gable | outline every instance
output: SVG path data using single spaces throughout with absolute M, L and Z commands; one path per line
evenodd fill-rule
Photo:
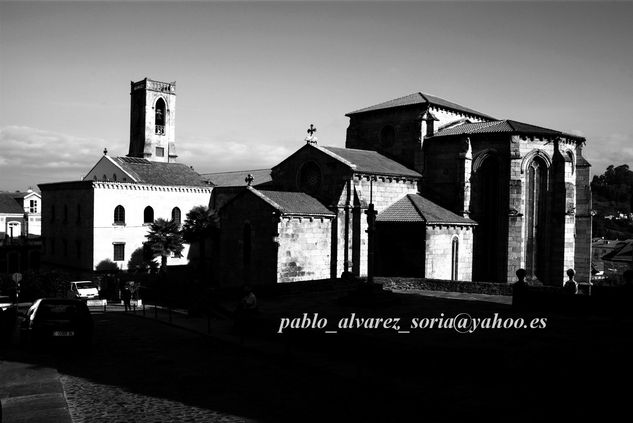
M 137 182 L 137 178 L 132 174 L 128 172 L 116 163 L 113 159 L 106 155 L 103 155 L 100 159 L 86 175 L 83 180 L 115 181 L 118 182 Z

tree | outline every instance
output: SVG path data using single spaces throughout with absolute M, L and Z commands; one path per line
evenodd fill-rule
M 184 248 L 183 242 L 183 237 L 179 229 L 179 225 L 175 221 L 158 218 L 150 225 L 150 230 L 146 236 L 147 240 L 145 243 L 151 252 L 153 258 L 161 256 L 161 272 L 166 271 L 167 261 L 167 257 L 172 254 L 178 258 L 182 257 L 182 251 Z
M 185 241 L 190 244 L 195 242 L 199 243 L 200 261 L 201 274 L 206 271 L 206 267 L 205 263 L 206 259 L 206 241 L 210 238 L 212 239 L 216 236 L 219 229 L 219 217 L 216 211 L 205 206 L 196 206 L 187 214 L 186 219 L 183 225 L 182 232 Z

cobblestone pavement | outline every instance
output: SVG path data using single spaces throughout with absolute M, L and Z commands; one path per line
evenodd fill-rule
M 61 377 L 73 423 L 112 423 L 119 422 L 123 423 L 194 422 L 207 422 L 228 423 L 247 422 L 254 421 L 231 415 L 185 404 L 181 402 L 130 392 L 118 387 L 96 383 L 84 378 L 66 375 Z

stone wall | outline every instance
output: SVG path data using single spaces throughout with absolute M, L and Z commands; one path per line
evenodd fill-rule
M 429 278 L 412 278 L 376 277 L 375 282 L 383 285 L 383 289 L 396 290 L 425 290 L 451 292 L 458 292 L 473 293 L 493 295 L 503 295 L 507 296 L 512 295 L 512 285 L 486 282 L 471 282 L 431 279 Z
M 591 214 L 592 204 L 592 197 L 590 181 L 590 169 L 591 165 L 582 158 L 582 148 L 580 145 L 576 147 L 576 199 L 575 222 L 576 233 L 575 234 L 575 248 L 574 267 L 576 271 L 576 280 L 580 282 L 589 282 L 591 278 L 592 218 Z
M 246 190 L 220 210 L 221 228 L 219 245 L 214 257 L 214 268 L 219 269 L 219 285 L 224 286 L 237 286 L 249 283 L 253 285 L 272 284 L 277 283 L 278 235 L 278 226 L 280 215 L 275 209 L 263 200 L 248 190 Z M 250 249 L 245 245 L 250 237 Z
M 425 277 L 431 279 L 439 279 L 450 280 L 452 275 L 453 258 L 452 251 L 454 238 L 458 240 L 458 260 L 457 264 L 458 276 L 457 280 L 464 281 L 472 281 L 473 232 L 471 227 L 428 225 L 426 229 L 425 262 Z
M 333 217 L 314 217 L 282 216 L 279 223 L 277 273 L 277 282 L 292 282 L 316 279 L 325 279 L 330 277 L 332 272 L 331 243 Z

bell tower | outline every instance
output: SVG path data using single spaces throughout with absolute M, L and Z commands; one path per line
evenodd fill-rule
M 128 157 L 144 158 L 153 161 L 171 163 L 175 162 L 177 157 L 175 146 L 175 126 L 176 86 L 175 82 L 166 83 L 146 78 L 137 82 L 131 82 L 131 94 L 130 143 Z

